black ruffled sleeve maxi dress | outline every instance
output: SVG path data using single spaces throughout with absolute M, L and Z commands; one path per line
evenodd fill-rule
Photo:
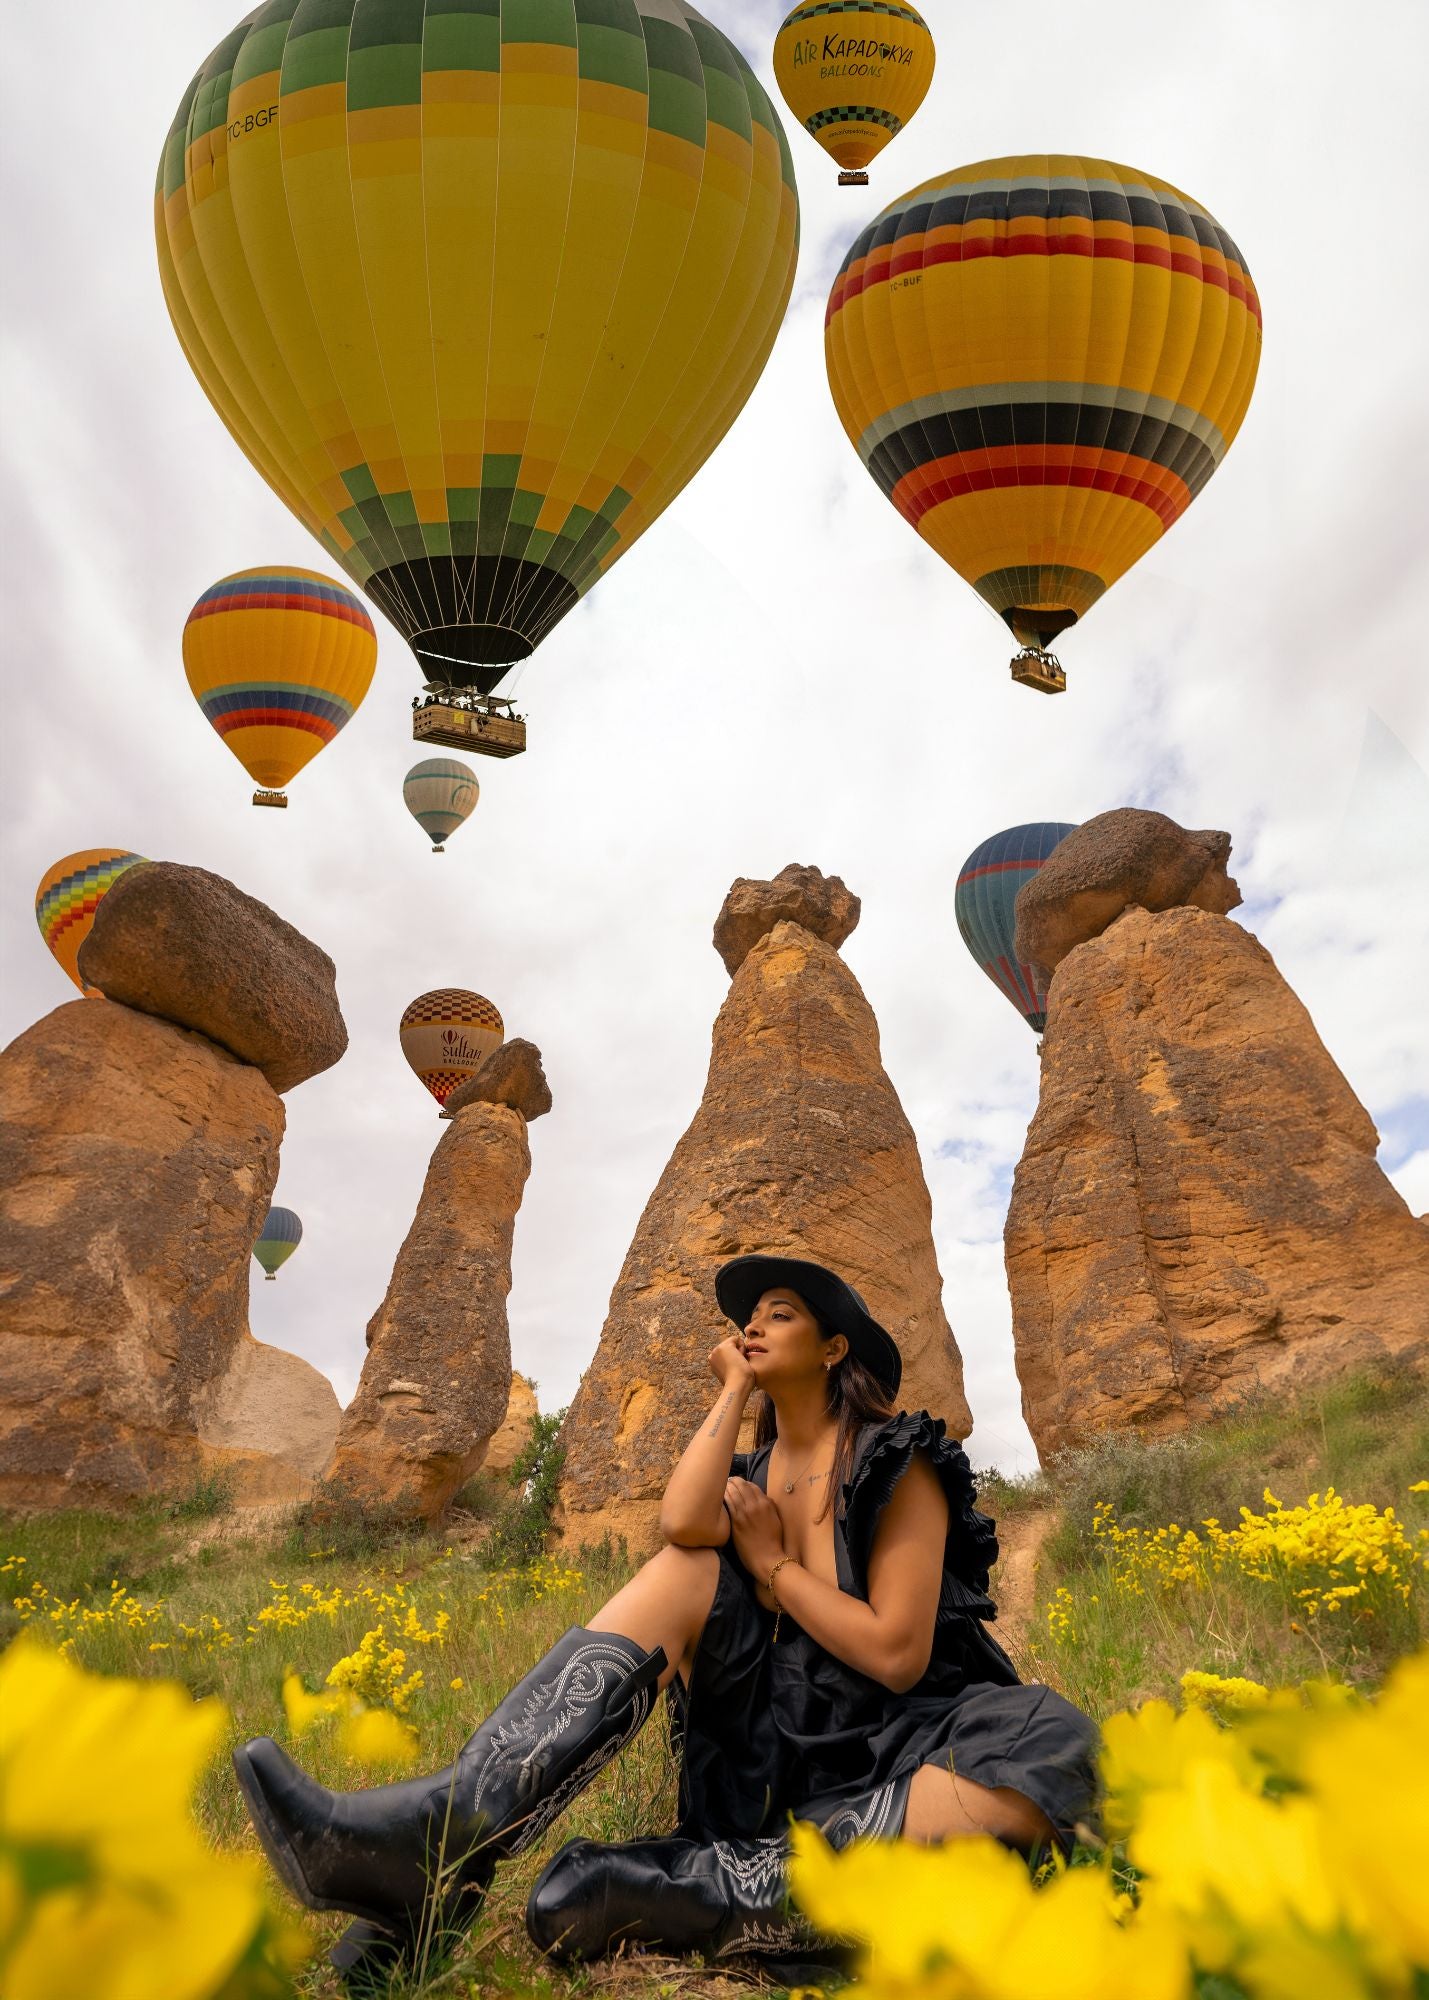
M 782 1833 L 791 1814 L 844 1836 L 899 1832 L 910 1780 L 921 1764 L 939 1764 L 986 1787 L 1013 1787 L 1043 1810 L 1064 1844 L 1091 1811 L 1095 1789 L 1096 1728 L 1082 1712 L 1046 1686 L 1024 1684 L 986 1626 L 997 1615 L 987 1592 L 989 1570 L 998 1555 L 994 1524 L 975 1508 L 976 1489 L 967 1457 L 938 1420 L 921 1411 L 866 1426 L 832 1523 L 839 1588 L 866 1601 L 869 1562 L 879 1517 L 916 1453 L 924 1453 L 936 1469 L 950 1507 L 932 1655 L 927 1671 L 912 1689 L 897 1693 L 835 1659 L 784 1614 L 774 1644 L 774 1615 L 765 1611 L 731 1543 L 721 1548 L 718 1585 L 686 1688 L 674 1680 L 669 1689 L 680 1752 L 679 1834 L 701 1843 Z M 731 1474 L 766 1487 L 770 1446 L 735 1458 Z

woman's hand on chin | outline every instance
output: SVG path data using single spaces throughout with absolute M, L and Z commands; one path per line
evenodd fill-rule
M 722 1386 L 747 1394 L 755 1385 L 754 1374 L 743 1352 L 743 1335 L 736 1333 L 719 1342 L 709 1355 L 709 1368 Z
M 765 1585 L 770 1571 L 785 1553 L 782 1535 L 782 1524 L 778 1511 L 763 1491 L 752 1482 L 741 1478 L 731 1478 L 726 1484 L 724 1502 L 730 1518 L 734 1546 L 740 1562 L 758 1584 Z

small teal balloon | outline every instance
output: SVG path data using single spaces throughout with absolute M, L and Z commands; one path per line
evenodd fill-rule
M 434 854 L 445 852 L 443 844 L 469 817 L 479 798 L 479 784 L 475 772 L 463 762 L 450 758 L 432 758 L 417 763 L 407 774 L 403 784 L 404 801 L 409 811 L 432 841 Z
M 252 1254 L 264 1270 L 267 1281 L 274 1281 L 278 1270 L 294 1252 L 301 1241 L 303 1232 L 301 1220 L 295 1212 L 280 1206 L 273 1206 L 269 1210 Z
M 1039 1036 L 1046 1026 L 1046 992 L 1034 967 L 1018 960 L 1014 951 L 1015 907 L 1018 892 L 1033 879 L 1054 848 L 1075 828 L 1073 823 L 1043 822 L 1013 827 L 989 837 L 971 852 L 959 873 L 955 895 L 955 914 L 961 936 L 973 959 Z

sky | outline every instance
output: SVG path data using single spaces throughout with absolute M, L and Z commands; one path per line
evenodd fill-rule
M 966 1360 L 974 1462 L 1015 1470 L 1036 1463 L 1019 1411 L 1000 1230 L 1038 1079 L 1033 1035 L 968 958 L 952 920 L 956 871 L 976 842 L 1004 826 L 1140 804 L 1232 833 L 1242 921 L 1266 942 L 1382 1134 L 1381 1160 L 1417 1213 L 1429 1208 L 1429 961 L 1422 880 L 1429 843 L 1429 682 L 1422 663 L 1425 277 L 1418 133 L 1429 16 L 1417 0 L 1383 0 L 1353 16 L 1320 0 L 1196 0 L 1188 7 L 1026 0 L 1015 9 L 929 4 L 939 66 L 924 109 L 854 191 L 802 130 L 790 130 L 804 213 L 794 299 L 764 375 L 731 432 L 679 500 L 551 636 L 521 681 L 529 754 L 482 767 L 478 810 L 438 859 L 401 805 L 416 668 L 381 616 L 378 675 L 355 721 L 295 783 L 287 813 L 252 811 L 250 782 L 201 717 L 183 678 L 179 635 L 200 590 L 256 563 L 332 566 L 235 448 L 189 371 L 165 315 L 153 252 L 151 198 L 159 146 L 188 77 L 237 18 L 237 0 L 143 0 L 124 11 L 79 1 L 7 10 L 3 118 L 3 749 L 0 753 L 0 1024 L 6 1041 L 73 994 L 33 924 L 33 884 L 62 853 L 107 844 L 223 872 L 330 952 L 352 1043 L 341 1064 L 290 1093 L 277 1199 L 302 1215 L 305 1241 L 273 1286 L 253 1266 L 252 1331 L 324 1368 L 346 1400 L 441 1124 L 397 1047 L 402 1007 L 428 987 L 474 986 L 545 1053 L 555 1110 L 532 1128 L 533 1171 L 517 1226 L 510 1311 L 513 1357 L 552 1409 L 573 1395 L 641 1209 L 698 1102 L 726 979 L 709 934 L 728 883 L 802 861 L 842 875 L 864 904 L 844 954 L 879 1017 L 885 1062 L 923 1148 L 948 1313 Z M 1266 317 L 1260 378 L 1240 437 L 1197 504 L 1060 647 L 1071 691 L 1051 701 L 1009 683 L 1007 632 L 894 512 L 863 470 L 833 413 L 821 352 L 824 301 L 848 242 L 887 201 L 954 165 L 1034 149 L 1098 154 L 1156 172 L 1210 207 L 1245 253 Z M 726 0 L 708 9 L 766 80 L 782 5 Z

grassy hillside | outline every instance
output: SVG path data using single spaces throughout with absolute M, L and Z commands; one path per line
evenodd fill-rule
M 1423 1552 L 1429 1543 L 1429 1494 L 1409 1491 L 1429 1475 L 1429 1387 L 1399 1377 L 1339 1385 L 1296 1406 L 1250 1407 L 1194 1435 L 1158 1445 L 1112 1439 L 1025 1481 L 986 1480 L 984 1505 L 1004 1519 L 1010 1546 L 1028 1556 L 1024 1614 L 1008 1636 L 1026 1677 L 1050 1680 L 1099 1716 L 1152 1696 L 1173 1696 L 1188 1669 L 1277 1683 L 1322 1674 L 1372 1685 L 1391 1658 L 1424 1642 Z M 607 1549 L 529 1559 L 540 1525 L 540 1502 L 478 1484 L 443 1536 L 412 1535 L 371 1519 L 314 1524 L 230 1513 L 217 1487 L 120 1517 L 73 1514 L 7 1522 L 0 1537 L 0 1641 L 27 1625 L 68 1646 L 81 1664 L 115 1674 L 170 1675 L 228 1704 L 234 1741 L 265 1731 L 288 1741 L 303 1709 L 293 1690 L 321 1691 L 330 1674 L 413 1729 L 422 1766 L 439 1767 L 471 1727 L 569 1624 L 583 1622 L 629 1571 L 621 1553 Z M 544 1975 L 527 1948 L 521 1914 L 531 1881 L 557 1844 L 577 1833 L 613 1840 L 668 1828 L 674 1816 L 674 1779 L 663 1712 L 533 1852 L 500 1873 L 468 1957 L 424 1990 L 445 1996 L 583 1993 L 611 1989 L 690 2000 L 737 1991 L 725 1976 L 660 1960 L 597 1968 L 572 1980 Z M 298 1754 L 325 1781 L 342 1786 L 378 1782 L 385 1774 L 346 1755 L 336 1718 L 317 1718 Z M 225 1760 L 206 1776 L 199 1810 L 214 1840 L 244 1847 L 253 1841 Z M 336 1986 L 319 1959 L 303 1974 L 303 1991 L 329 1995 Z M 320 1919 L 314 1930 L 325 1943 L 340 1925 Z M 1268 1486 L 1285 1506 L 1279 1513 L 1261 1497 Z

